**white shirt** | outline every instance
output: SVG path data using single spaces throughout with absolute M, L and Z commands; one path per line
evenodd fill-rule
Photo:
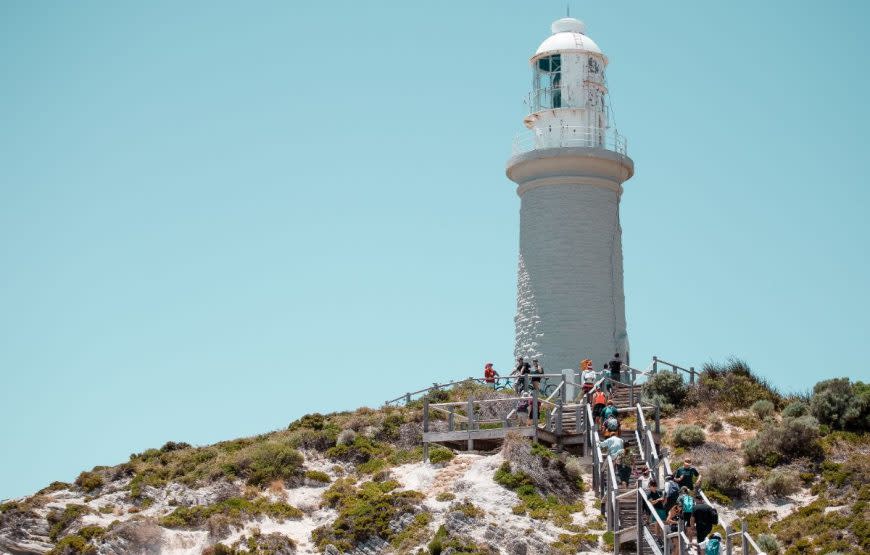
M 587 370 L 583 372 L 582 377 L 584 383 L 588 383 L 591 384 L 595 382 L 596 372 L 593 370 Z

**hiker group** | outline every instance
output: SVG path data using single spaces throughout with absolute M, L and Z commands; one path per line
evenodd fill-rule
M 604 365 L 602 373 L 596 372 L 590 359 L 582 360 L 579 367 L 583 393 L 587 395 L 593 391 L 593 410 L 596 426 L 600 427 L 600 432 L 604 438 L 618 437 L 620 430 L 617 410 L 611 398 L 613 394 L 613 383 L 621 382 L 622 364 L 619 353 L 616 353 L 613 359 Z M 494 368 L 492 363 L 486 363 L 484 369 L 484 382 L 496 388 L 501 380 L 514 380 L 513 389 L 520 398 L 516 411 L 522 425 L 527 425 L 534 412 L 533 392 L 541 390 L 543 377 L 545 373 L 543 366 L 536 357 L 527 362 L 524 357 L 518 356 L 514 368 L 507 378 L 502 378 Z M 537 407 L 540 409 L 540 399 Z

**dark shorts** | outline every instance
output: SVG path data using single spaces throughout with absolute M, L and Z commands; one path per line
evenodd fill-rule
M 605 406 L 604 404 L 597 404 L 593 406 L 593 417 L 597 417 L 601 416 L 601 414 Z
M 588 394 L 588 392 L 592 390 L 594 384 L 584 383 L 582 387 L 583 391 L 584 394 Z
M 693 513 L 689 513 L 683 512 L 681 515 L 684 522 L 687 526 L 689 524 Z

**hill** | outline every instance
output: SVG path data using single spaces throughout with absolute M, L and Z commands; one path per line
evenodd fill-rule
M 200 447 L 174 442 L 130 456 L 126 463 L 82 472 L 73 483 L 54 482 L 34 495 L 0 503 L 0 553 L 104 554 L 141 553 L 189 554 L 391 553 L 481 553 L 540 554 L 613 552 L 613 538 L 593 487 L 591 457 L 572 449 L 559 452 L 510 433 L 498 448 L 489 453 L 468 453 L 435 446 L 424 463 L 422 446 L 424 398 L 406 405 L 302 417 L 284 430 Z M 688 457 L 700 472 L 701 487 L 718 509 L 721 524 L 745 522 L 755 542 L 768 553 L 870 553 L 870 387 L 844 379 L 821 382 L 808 395 L 783 397 L 739 361 L 707 366 L 690 385 L 676 372 L 657 372 L 643 385 L 643 402 L 660 407 L 662 429 L 657 449 L 673 462 Z M 514 396 L 469 380 L 450 389 L 428 392 L 426 401 L 464 401 L 469 398 L 508 399 Z M 632 426 L 632 414 L 623 412 L 623 426 Z M 446 422 L 438 419 L 431 425 L 446 430 Z

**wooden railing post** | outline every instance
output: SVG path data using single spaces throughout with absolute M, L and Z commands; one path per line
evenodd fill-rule
M 561 387 L 560 394 L 560 398 L 562 403 L 563 403 L 567 402 L 566 401 L 567 388 L 566 379 L 563 373 L 561 380 L 560 389 Z
M 656 400 L 655 407 L 655 412 L 654 416 L 655 424 L 654 432 L 657 434 L 660 434 L 660 401 Z
M 424 397 L 423 404 L 423 431 L 424 435 L 429 432 L 429 401 L 428 397 Z M 423 460 L 425 463 L 429 463 L 429 442 L 423 440 Z
M 641 490 L 639 487 L 636 491 L 636 555 L 641 555 L 643 551 L 642 547 L 642 543 L 644 539 L 643 535 L 642 518 L 643 503 Z
M 474 412 L 473 397 L 469 397 L 467 404 L 467 428 L 469 435 L 467 442 L 467 451 L 474 451 L 474 441 L 472 437 L 472 433 L 474 429 Z
M 577 404 L 579 405 L 575 405 L 575 432 L 580 434 L 581 429 L 582 405 Z
M 657 368 L 658 360 L 657 356 L 653 356 L 652 370 L 652 374 L 656 374 L 657 372 Z
M 680 555 L 686 555 L 686 547 L 683 541 L 683 534 L 685 529 L 685 525 L 681 516 L 678 521 L 678 531 L 677 529 L 678 534 L 677 539 L 679 547 L 678 551 Z
M 695 372 L 694 367 L 690 367 L 690 384 L 692 384 L 692 386 L 695 382 Z
M 726 555 L 733 555 L 733 550 L 731 534 L 730 525 L 725 525 L 725 537 L 726 551 Z
M 748 527 L 745 520 L 741 522 L 741 535 L 742 555 L 749 555 L 749 544 L 747 536 L 748 531 Z
M 562 439 L 563 429 L 563 401 L 564 400 L 560 399 L 557 401 L 557 405 L 556 409 L 558 412 L 556 423 L 557 447 L 557 451 L 560 452 L 562 451 L 563 443 Z
M 448 425 L 448 431 L 455 431 L 455 411 L 456 407 L 452 404 L 449 408 Z
M 406 393 L 405 396 L 405 401 L 406 405 L 411 403 L 411 395 L 410 393 Z
M 538 406 L 538 390 L 535 388 L 533 388 L 532 398 L 533 402 L 530 412 L 532 416 L 533 434 L 534 432 L 533 439 L 536 444 L 538 440 L 538 423 L 539 419 Z

